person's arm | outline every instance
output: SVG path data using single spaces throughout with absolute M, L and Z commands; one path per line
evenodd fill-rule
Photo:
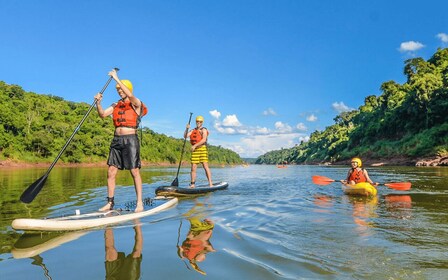
M 112 77 L 120 87 L 133 105 L 136 112 L 139 112 L 141 105 L 141 101 L 136 97 L 135 96 L 132 91 L 125 86 L 118 77 L 118 75 L 115 69 L 114 69 L 110 71 L 108 75 Z
M 348 172 L 345 180 L 340 180 L 341 183 L 346 184 L 348 183 L 349 178 L 351 174 L 351 170 L 348 171 Z
M 372 185 L 376 186 L 380 184 L 378 183 L 374 183 L 370 178 L 366 169 L 363 170 L 363 171 L 367 181 L 369 183 Z
M 192 131 L 189 130 L 190 126 L 190 124 L 187 124 L 186 126 L 186 130 L 184 132 L 184 137 L 185 139 L 191 135 Z
M 96 101 L 96 106 L 98 114 L 101 118 L 104 118 L 112 114 L 114 109 L 114 106 L 110 106 L 104 110 L 101 104 L 102 97 L 103 97 L 101 93 L 99 93 L 94 97 L 97 102 Z

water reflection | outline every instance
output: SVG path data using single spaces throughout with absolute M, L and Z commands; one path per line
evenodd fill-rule
M 43 271 L 44 276 L 48 279 L 52 279 L 49 269 L 45 266 L 44 260 L 41 256 L 41 254 L 47 251 L 55 248 L 65 243 L 75 240 L 88 233 L 87 230 L 83 232 L 55 233 L 54 232 L 50 233 L 49 232 L 43 233 L 26 233 L 21 236 L 16 242 L 13 247 L 11 251 L 12 256 L 16 259 L 29 258 L 33 260 L 31 264 L 41 267 Z
M 214 227 L 214 222 L 210 219 L 201 217 L 202 215 L 198 213 L 196 208 L 202 204 L 196 204 L 186 215 L 189 222 L 189 230 L 184 241 L 179 246 L 179 239 L 178 237 L 177 252 L 179 257 L 183 260 L 187 260 L 193 269 L 201 274 L 206 275 L 206 272 L 200 268 L 198 263 L 203 262 L 206 258 L 206 254 L 216 251 L 210 241 Z M 179 238 L 182 225 L 182 219 L 179 228 Z M 186 263 L 187 268 L 189 268 Z
M 395 218 L 402 219 L 407 219 L 411 218 L 412 202 L 411 196 L 409 195 L 402 195 L 390 194 L 385 196 L 385 200 L 386 208 L 391 215 Z
M 113 228 L 107 228 L 104 233 L 105 245 L 105 259 L 106 279 L 125 279 L 129 280 L 136 279 L 140 279 L 141 270 L 142 254 L 143 240 L 141 226 L 137 219 L 134 228 L 134 246 L 131 253 L 126 256 L 124 252 L 118 252 L 115 247 L 115 242 Z
M 370 229 L 374 226 L 374 223 L 369 219 L 378 217 L 376 210 L 378 205 L 378 196 L 371 197 L 367 197 L 347 196 L 349 202 L 352 206 L 352 215 L 354 223 L 357 225 L 357 232 L 362 236 L 369 236 L 371 233 Z
M 63 244 L 68 242 L 73 241 L 90 232 L 87 231 L 77 231 L 79 232 L 58 233 L 54 232 L 32 233 L 26 233 L 21 236 L 16 242 L 13 247 L 11 251 L 12 256 L 16 259 L 27 258 L 31 258 L 42 253 L 55 248 Z

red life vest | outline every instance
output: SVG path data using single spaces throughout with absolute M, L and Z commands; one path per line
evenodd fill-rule
M 207 128 L 203 127 L 202 127 L 199 129 L 197 128 L 193 129 L 191 134 L 190 135 L 190 142 L 193 146 L 194 145 L 199 142 L 203 139 L 203 134 L 202 130 Z M 207 144 L 206 142 L 203 144 Z
M 140 115 L 136 112 L 132 104 L 128 99 L 127 101 L 119 100 L 114 108 L 113 115 L 113 122 L 115 127 L 123 127 L 138 128 L 142 117 L 146 115 L 148 111 L 147 107 L 141 101 Z
M 364 169 L 352 169 L 352 170 L 348 179 L 348 181 L 354 181 L 355 183 L 366 182 L 367 182 L 367 178 L 366 178 L 364 173 Z

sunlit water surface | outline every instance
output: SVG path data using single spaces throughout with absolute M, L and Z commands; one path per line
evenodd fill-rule
M 397 191 L 384 186 L 379 187 L 378 197 L 368 199 L 344 195 L 338 182 L 323 186 L 313 185 L 311 175 L 323 175 L 337 180 L 345 177 L 346 167 L 290 166 L 281 169 L 274 166 L 212 168 L 214 181 L 227 181 L 230 188 L 204 196 L 181 200 L 178 205 L 161 213 L 132 222 L 94 230 L 63 233 L 26 233 L 13 230 L 10 225 L 13 219 L 27 217 L 37 218 L 74 213 L 79 209 L 83 214 L 104 205 L 106 193 L 106 168 L 54 168 L 43 189 L 31 204 L 23 204 L 18 199 L 23 190 L 45 173 L 46 169 L 0 169 L 1 208 L 0 225 L 0 279 L 144 279 L 292 279 L 448 279 L 448 168 L 381 167 L 369 168 L 370 177 L 379 182 L 412 182 L 413 188 L 409 191 Z M 178 168 L 144 167 L 141 171 L 144 183 L 144 197 L 153 197 L 157 186 L 171 184 Z M 116 202 L 124 204 L 135 199 L 134 189 L 129 174 L 123 170 L 119 175 Z M 189 168 L 181 168 L 179 181 L 184 187 L 189 181 Z M 198 183 L 205 183 L 203 171 L 199 170 Z

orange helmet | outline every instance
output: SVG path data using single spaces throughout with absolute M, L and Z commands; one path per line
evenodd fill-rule
M 360 158 L 354 157 L 356 158 L 352 158 L 351 161 L 352 162 L 356 162 L 358 166 L 358 167 L 362 167 L 362 162 Z

